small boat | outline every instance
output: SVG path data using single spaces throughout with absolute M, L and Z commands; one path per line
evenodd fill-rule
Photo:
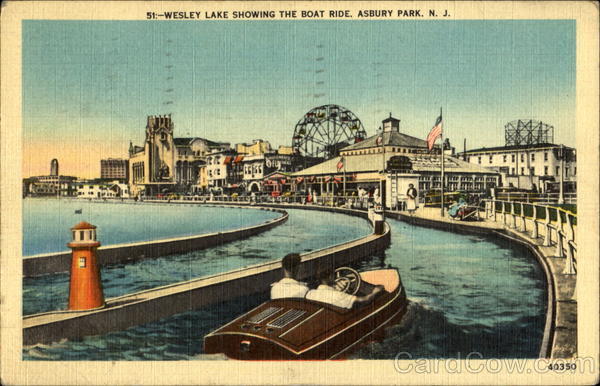
M 82 209 L 75 209 L 74 213 L 77 214 L 82 214 Z
M 209 354 L 223 353 L 230 358 L 244 360 L 288 360 L 301 359 L 306 360 L 343 359 L 363 343 L 380 338 L 384 335 L 385 328 L 399 322 L 406 312 L 408 303 L 397 269 L 383 269 L 358 273 L 352 269 L 344 267 L 336 270 L 336 287 L 342 286 L 346 293 L 355 293 L 359 296 L 370 293 L 375 285 L 383 285 L 385 290 L 380 292 L 372 302 L 358 308 L 346 309 L 328 304 L 302 298 L 277 299 L 268 301 L 205 336 L 204 341 L 204 353 Z

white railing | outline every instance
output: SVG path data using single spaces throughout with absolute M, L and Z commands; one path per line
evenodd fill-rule
M 556 246 L 556 257 L 567 258 L 564 274 L 576 274 L 577 252 L 576 236 L 577 224 L 577 215 L 565 209 L 544 205 L 522 202 L 498 200 L 483 200 L 481 204 L 485 213 L 485 217 L 494 221 L 500 221 L 509 228 L 530 234 L 532 239 L 539 239 L 543 238 L 542 245 L 546 247 Z
M 498 192 L 496 195 L 496 199 L 510 202 L 515 201 L 539 204 L 555 204 L 559 202 L 560 198 L 560 193 L 540 193 L 518 192 Z M 564 193 L 563 196 L 564 203 L 569 204 L 577 204 L 577 193 Z
M 313 196 L 309 202 L 306 195 L 293 195 L 283 195 L 275 197 L 264 195 L 255 195 L 257 196 L 245 195 L 238 196 L 234 195 L 177 195 L 157 197 L 144 196 L 143 200 L 158 200 L 166 202 L 185 201 L 204 203 L 213 203 L 224 202 L 233 203 L 237 202 L 246 204 L 261 203 L 288 204 L 293 204 L 312 205 L 342 207 L 368 210 L 370 198 L 366 197 L 329 195 L 328 194 Z

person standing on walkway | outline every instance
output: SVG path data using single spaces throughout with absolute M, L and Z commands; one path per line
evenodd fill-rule
M 408 198 L 406 203 L 406 207 L 407 211 L 411 214 L 416 210 L 417 206 L 416 200 L 418 194 L 416 189 L 415 189 L 413 184 L 409 184 L 409 187 L 406 194 Z

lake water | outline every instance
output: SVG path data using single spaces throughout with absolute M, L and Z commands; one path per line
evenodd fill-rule
M 279 213 L 255 209 L 242 209 L 192 205 L 126 202 L 122 203 L 111 201 L 104 202 L 75 199 L 36 199 L 26 198 L 23 203 L 23 255 L 27 256 L 35 254 L 68 250 L 65 244 L 71 240 L 70 228 L 82 220 L 97 226 L 98 238 L 104 245 L 138 241 L 142 241 L 223 231 L 254 225 L 279 217 Z M 74 212 L 81 209 L 81 215 Z
M 484 357 L 537 357 L 542 337 L 546 298 L 543 274 L 527 250 L 493 238 L 455 234 L 411 225 L 394 220 L 388 220 L 392 228 L 392 245 L 383 256 L 374 256 L 355 265 L 360 269 L 390 266 L 399 268 L 411 304 L 407 315 L 399 325 L 389 328 L 383 341 L 367 345 L 354 354 L 355 359 L 392 359 L 400 352 L 407 352 L 414 358 L 463 358 L 474 351 Z M 371 231 L 365 220 L 345 215 L 311 211 L 289 210 L 290 218 L 286 224 L 248 239 L 201 251 L 103 268 L 102 275 L 106 296 L 111 297 L 148 288 L 276 259 L 292 251 L 304 252 L 360 237 Z M 267 299 L 267 293 L 258 296 L 241 298 L 214 306 L 186 312 L 152 323 L 102 335 L 44 345 L 24 347 L 23 358 L 32 360 L 185 360 L 202 358 L 202 338 L 209 332 Z M 68 291 L 68 274 L 58 274 L 24 279 L 23 305 L 25 314 L 64 308 Z

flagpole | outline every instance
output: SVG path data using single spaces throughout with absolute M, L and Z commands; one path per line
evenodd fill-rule
M 444 144 L 443 129 L 443 125 L 442 108 L 440 108 L 440 116 L 442 119 L 442 129 L 440 134 L 441 144 L 441 184 L 440 182 L 441 190 L 441 217 L 444 217 Z
M 343 162 L 343 195 L 345 198 L 346 194 L 346 167 L 345 165 L 346 163 L 344 158 L 342 158 Z
M 383 153 L 382 162 L 382 168 L 383 174 L 382 187 L 380 193 L 382 210 L 382 214 L 385 210 L 385 204 L 384 199 L 383 184 L 385 180 L 386 176 L 385 171 L 386 167 L 385 158 L 384 133 L 383 135 L 384 132 L 382 128 L 382 155 Z

